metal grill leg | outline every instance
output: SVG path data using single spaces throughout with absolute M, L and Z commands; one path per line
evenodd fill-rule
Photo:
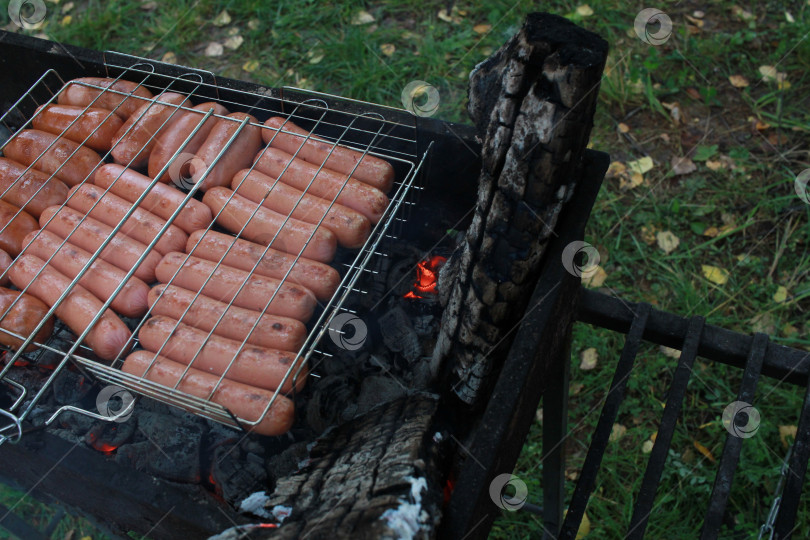
M 570 346 L 566 346 L 563 362 L 558 362 L 546 391 L 543 396 L 543 454 L 542 458 L 543 508 L 543 517 L 545 525 L 543 539 L 547 540 L 555 538 L 562 521 L 563 504 L 565 497 L 565 457 L 564 452 L 567 430 L 569 378 L 570 374 Z
M 796 517 L 805 475 L 810 455 L 810 380 L 807 387 L 797 428 L 797 435 L 793 445 L 793 450 L 788 463 L 789 467 L 778 515 L 776 519 L 774 538 L 781 540 L 791 538 L 794 531 Z M 805 536 L 807 531 L 802 531 L 800 535 Z
M 638 306 L 624 345 L 616 370 L 597 425 L 592 437 L 585 462 L 583 466 L 559 538 L 573 540 L 576 536 L 590 496 L 594 488 L 596 479 L 607 444 L 622 401 L 624 397 L 627 381 L 632 371 L 650 311 L 650 304 L 643 303 Z
M 708 540 L 717 538 L 739 458 L 743 439 L 729 432 L 727 436 L 715 479 L 701 535 L 701 540 Z M 769 338 L 766 334 L 758 333 L 754 336 L 736 401 L 752 403 L 764 359 L 768 348 Z
M 679 362 L 676 368 L 654 446 L 651 452 L 639 492 L 626 539 L 639 539 L 643 538 L 649 516 L 652 511 L 656 493 L 662 472 L 666 462 L 667 455 L 681 409 L 705 322 L 704 317 L 694 317 L 690 320 Z

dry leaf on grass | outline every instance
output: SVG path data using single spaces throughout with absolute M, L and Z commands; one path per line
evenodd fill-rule
M 596 367 L 598 360 L 598 354 L 595 348 L 591 347 L 584 350 L 581 354 L 581 358 L 580 369 L 586 371 L 594 369 Z
M 232 19 L 230 15 L 227 10 L 224 10 L 218 14 L 212 21 L 214 25 L 219 27 L 224 26 L 230 23 Z
M 385 43 L 380 46 L 380 48 L 382 53 L 387 56 L 392 56 L 396 50 L 396 48 L 394 44 L 389 43 Z
M 245 62 L 242 67 L 243 70 L 247 72 L 251 73 L 257 70 L 259 66 L 259 61 L 255 60 L 252 60 Z
M 224 46 L 231 50 L 235 50 L 239 48 L 243 44 L 244 40 L 240 35 L 236 35 L 225 39 Z
M 672 170 L 675 175 L 684 175 L 689 174 L 697 170 L 697 167 L 691 159 L 687 157 L 681 157 L 673 156 L 671 162 Z
M 784 303 L 787 300 L 788 292 L 786 287 L 780 285 L 777 289 L 772 298 L 778 304 Z
M 702 272 L 704 277 L 713 283 L 719 285 L 723 285 L 728 281 L 729 273 L 728 271 L 722 268 L 710 265 L 702 265 Z
M 595 270 L 586 277 L 584 274 L 582 277 L 582 284 L 589 288 L 596 288 L 601 287 L 607 278 L 607 274 L 601 266 L 598 266 Z
M 626 166 L 622 163 L 618 161 L 614 161 L 610 163 L 610 164 L 605 174 L 606 178 L 613 178 L 625 173 L 626 171 Z
M 780 440 L 784 447 L 787 448 L 789 445 L 787 438 L 791 436 L 794 441 L 797 434 L 797 425 L 779 425 L 778 428 Z
M 224 52 L 224 48 L 222 44 L 218 42 L 210 42 L 206 48 L 204 54 L 210 57 L 217 57 L 222 56 Z
M 360 10 L 354 14 L 351 20 L 351 25 L 363 25 L 372 23 L 375 21 L 375 17 L 368 12 L 364 10 Z
M 625 190 L 632 189 L 637 187 L 643 184 L 644 179 L 643 175 L 635 172 L 628 176 L 625 174 L 620 177 L 620 189 Z
M 706 447 L 700 443 L 696 440 L 693 440 L 693 444 L 695 448 L 701 454 L 714 464 L 716 460 L 711 451 Z
M 675 234 L 670 231 L 662 231 L 656 234 L 656 240 L 659 248 L 667 254 L 669 254 L 677 248 L 680 242 L 680 240 Z
M 627 167 L 631 172 L 635 172 L 640 174 L 644 174 L 649 171 L 653 169 L 654 163 L 651 157 L 646 156 L 636 160 L 627 162 Z
M 161 59 L 162 62 L 170 64 L 176 64 L 177 62 L 177 57 L 175 53 L 171 51 L 165 53 Z
M 649 440 L 644 441 L 644 442 L 641 447 L 642 453 L 647 454 L 651 452 L 655 443 L 653 441 L 648 439 Z
M 584 5 L 578 6 L 576 9 L 576 13 L 581 16 L 584 17 L 590 16 L 594 14 L 593 10 L 589 5 L 585 4 Z
M 659 351 L 666 356 L 670 358 L 679 359 L 682 351 L 675 349 L 671 348 L 661 345 L 659 347 Z
M 627 124 L 623 123 L 619 123 L 618 125 L 618 129 L 620 133 L 627 133 L 630 131 L 630 127 Z
M 737 75 L 735 74 L 728 77 L 730 83 L 736 88 L 743 88 L 748 87 L 750 83 L 749 83 L 748 79 L 741 75 Z
M 473 31 L 478 34 L 482 34 L 486 33 L 490 31 L 492 27 L 490 24 L 478 24 L 473 27 Z
M 609 439 L 612 442 L 616 442 L 622 438 L 627 432 L 627 428 L 619 423 L 613 423 L 612 430 Z

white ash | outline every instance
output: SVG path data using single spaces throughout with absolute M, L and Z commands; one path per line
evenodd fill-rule
M 387 521 L 389 527 L 396 536 L 394 537 L 401 540 L 414 540 L 420 532 L 425 532 L 429 530 L 426 524 L 429 518 L 429 514 L 423 510 L 421 505 L 422 491 L 427 491 L 427 482 L 425 478 L 414 478 L 409 476 L 404 479 L 411 483 L 411 489 L 410 498 L 413 502 L 400 499 L 399 508 L 386 510 L 381 517 Z
M 281 524 L 292 512 L 293 508 L 288 506 L 277 505 L 268 511 L 268 506 L 270 500 L 265 491 L 260 491 L 252 494 L 245 499 L 240 504 L 239 511 L 243 513 L 249 513 L 267 519 L 272 519 Z

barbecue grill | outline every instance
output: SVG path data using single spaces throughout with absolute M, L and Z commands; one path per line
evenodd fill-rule
M 418 533 L 450 538 L 484 538 L 499 511 L 490 489 L 494 478 L 513 469 L 541 396 L 544 400 L 543 514 L 548 537 L 574 537 L 587 504 L 641 339 L 682 350 L 628 535 L 642 538 L 694 360 L 698 355 L 745 369 L 738 400 L 750 402 L 760 373 L 805 386 L 810 372 L 808 354 L 768 342 L 766 335 L 744 336 L 706 324 L 702 317 L 687 319 L 580 288 L 580 279 L 561 264 L 567 246 L 583 238 L 584 228 L 609 160 L 605 153 L 585 150 L 576 188 L 560 212 L 526 310 L 495 373 L 495 381 L 485 400 L 471 407 L 445 388 L 434 388 L 439 397 L 424 393 L 399 398 L 324 435 L 301 472 L 275 479 L 276 496 L 265 508 L 293 493 L 328 491 L 330 482 L 355 487 L 354 468 L 377 468 L 384 485 L 375 484 L 374 503 L 360 511 L 342 498 L 299 497 L 291 515 L 281 526 L 269 516 L 264 527 L 203 495 L 133 469 L 123 470 L 104 454 L 72 445 L 47 430 L 64 413 L 78 411 L 74 405 L 63 405 L 34 427 L 28 421 L 60 375 L 72 369 L 234 429 L 245 429 L 259 421 L 236 417 L 219 405 L 124 373 L 99 361 L 63 327 L 35 353 L 52 359 L 28 358 L 34 364 L 53 363 L 53 369 L 35 390 L 9 377 L 13 364 L 26 355 L 14 352 L 0 375 L 9 397 L 0 412 L 8 420 L 2 430 L 1 458 L 16 465 L 0 472 L 7 482 L 42 492 L 59 503 L 82 510 L 118 533 L 136 529 L 159 537 L 212 534 L 230 527 L 228 539 L 245 532 L 254 537 L 294 538 L 308 532 L 324 535 L 346 524 L 369 537 L 383 536 L 378 523 L 393 523 L 402 516 L 386 513 L 405 497 L 434 518 Z M 16 74 L 2 88 L 5 127 L 16 130 L 68 80 L 83 76 L 121 77 L 142 83 L 157 93 L 166 88 L 226 104 L 230 110 L 249 112 L 262 120 L 273 114 L 290 118 L 326 141 L 336 141 L 394 163 L 398 180 L 387 212 L 361 250 L 337 255 L 342 277 L 340 288 L 319 313 L 297 358 L 321 365 L 341 360 L 323 346 L 339 314 L 356 315 L 351 299 L 375 293 L 361 284 L 365 276 L 373 278 L 399 241 L 410 242 L 428 254 L 436 244 L 438 227 L 447 222 L 466 229 L 476 203 L 481 141 L 472 127 L 414 116 L 404 111 L 290 88 L 270 89 L 204 72 L 114 53 L 101 53 L 5 33 L 0 39 L 4 72 Z M 563 521 L 566 422 L 570 331 L 576 320 L 629 334 L 566 517 Z M 810 398 L 805 397 L 781 502 L 772 524 L 775 538 L 788 538 L 795 519 L 810 448 Z M 718 469 L 702 537 L 717 538 L 743 439 L 729 435 Z M 79 412 L 99 421 L 112 419 L 83 408 Z M 420 479 L 429 487 L 426 494 L 414 501 Z M 295 513 L 299 508 L 316 512 L 310 519 Z M 351 462 L 353 453 L 361 454 L 368 462 Z M 83 481 L 82 494 L 70 486 Z M 292 368 L 286 377 L 303 376 Z

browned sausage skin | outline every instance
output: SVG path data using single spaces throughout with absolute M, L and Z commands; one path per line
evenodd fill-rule
M 278 389 L 287 373 L 290 372 L 280 389 L 285 394 L 293 389 L 292 380 L 298 366 L 293 366 L 295 353 L 247 344 L 203 331 L 168 317 L 156 316 L 150 318 L 140 329 L 138 335 L 141 345 L 148 350 L 167 357 L 172 360 L 217 376 L 224 374 L 228 379 L 270 390 Z M 302 371 L 296 382 L 296 390 L 302 390 L 306 380 L 306 371 Z
M 190 367 L 185 374 L 186 366 L 148 351 L 138 351 L 129 355 L 123 365 L 122 371 L 154 382 L 169 388 L 176 388 L 181 391 L 206 400 L 210 400 L 221 405 L 230 411 L 237 417 L 249 421 L 262 421 L 249 429 L 263 435 L 277 436 L 287 432 L 294 422 L 294 406 L 291 400 L 279 394 L 262 420 L 261 415 L 272 399 L 273 392 L 225 379 L 220 382 L 219 377 Z
M 47 132 L 29 128 L 18 133 L 2 148 L 5 156 L 26 166 L 31 166 L 35 169 L 48 175 L 53 175 L 69 186 L 74 186 L 87 181 L 92 181 L 92 177 L 95 172 L 102 164 L 101 158 L 96 152 L 73 141 Z
M 228 110 L 223 106 L 214 102 L 207 102 L 196 106 L 190 111 L 182 111 L 178 120 L 165 128 L 160 134 L 149 158 L 148 171 L 150 177 L 155 178 L 180 148 L 184 141 L 200 126 L 190 141 L 186 144 L 178 158 L 181 162 L 174 162 L 158 179 L 163 183 L 190 177 L 189 162 L 183 155 L 194 156 L 205 141 L 218 120 L 214 115 L 224 116 L 228 114 Z M 202 124 L 205 113 L 213 109 L 213 114 Z
M 92 325 L 84 340 L 100 358 L 107 360 L 113 360 L 126 351 L 131 337 L 130 331 L 112 310 L 106 309 L 94 323 L 93 319 L 103 310 L 103 303 L 83 287 L 77 284 L 70 289 L 71 280 L 35 256 L 24 254 L 15 260 L 10 270 L 10 279 L 15 286 L 36 297 L 52 308 L 56 306 L 55 313 L 76 335 L 80 335 Z M 69 290 L 68 294 L 56 305 L 61 295 Z
M 47 316 L 48 306 L 34 296 L 0 286 L 0 343 L 18 350 L 24 341 L 10 334 L 10 332 L 26 338 L 34 331 L 39 323 Z M 35 336 L 34 342 L 45 343 L 52 333 L 54 325 L 53 317 L 50 317 Z M 33 343 L 27 347 L 26 352 L 30 352 L 38 348 Z
M 81 107 L 93 106 L 112 110 L 123 120 L 128 119 L 145 101 L 153 98 L 153 94 L 146 88 L 138 83 L 120 79 L 93 77 L 76 78 L 68 82 L 60 92 L 57 99 L 59 104 L 71 105 Z
M 287 351 L 298 351 L 303 344 L 306 337 L 306 328 L 304 324 L 294 319 L 268 314 L 227 304 L 173 285 L 159 285 L 151 288 L 148 299 L 153 315 L 164 315 L 181 321 L 191 326 L 239 341 L 247 340 L 247 343 Z
M 121 118 L 109 110 L 95 107 L 86 108 L 67 105 L 46 105 L 38 108 L 32 120 L 32 126 L 36 129 L 66 138 L 100 152 L 108 152 L 112 147 L 112 142 L 115 135 L 123 124 Z
M 263 124 L 270 129 L 263 129 L 262 134 L 264 142 L 316 165 L 322 165 L 337 172 L 347 174 L 386 193 L 391 189 L 394 179 L 394 170 L 390 163 L 380 158 L 342 146 L 316 139 L 307 131 L 299 127 L 290 120 L 279 117 L 272 117 Z

